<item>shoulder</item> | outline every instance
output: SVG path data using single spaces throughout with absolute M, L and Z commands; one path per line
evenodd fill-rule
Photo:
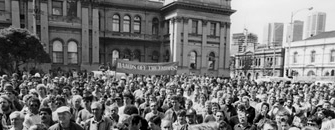
M 74 122 L 71 122 L 74 124 L 72 124 L 75 128 L 77 130 L 84 130 L 80 125 Z
M 57 122 L 56 124 L 55 124 L 50 127 L 49 126 L 49 130 L 58 130 L 60 128 Z

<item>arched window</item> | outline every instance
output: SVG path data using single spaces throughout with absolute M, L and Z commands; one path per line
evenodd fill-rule
M 294 52 L 293 59 L 293 63 L 297 63 L 297 61 L 298 53 L 296 52 Z
M 135 61 L 140 62 L 141 58 L 141 54 L 140 50 L 135 50 L 133 53 L 133 61 Z
M 315 61 L 316 52 L 314 51 L 312 51 L 311 54 L 311 63 L 314 63 Z
M 136 33 L 140 34 L 141 32 L 141 18 L 139 16 L 135 16 L 134 19 L 134 33 Z
M 159 60 L 159 52 L 157 51 L 153 51 L 152 54 L 152 61 L 154 62 L 158 62 Z
M 114 15 L 113 16 L 113 29 L 111 29 L 115 32 L 120 32 L 120 16 L 116 14 Z
M 214 52 L 211 52 L 209 55 L 208 65 L 208 69 L 210 70 L 214 70 L 215 68 L 215 56 Z
M 197 67 L 197 53 L 194 51 L 193 50 L 190 54 L 190 60 L 189 58 L 190 62 L 190 68 L 192 69 L 196 69 Z
M 331 76 L 335 76 L 335 70 L 331 70 Z
M 112 53 L 112 66 L 115 67 L 116 65 L 116 60 L 119 59 L 119 51 L 117 50 L 113 50 Z
M 153 35 L 157 35 L 159 30 L 159 20 L 156 18 L 154 18 L 152 22 L 152 33 Z
M 130 16 L 126 15 L 125 17 L 124 15 L 123 22 L 123 32 L 130 32 Z
M 123 52 L 123 59 L 126 60 L 130 60 L 131 56 L 131 51 L 129 49 L 125 49 Z
M 78 64 L 78 54 L 77 43 L 73 41 L 70 41 L 68 44 L 68 63 L 71 64 Z
M 330 57 L 330 62 L 334 62 L 335 60 L 335 50 L 331 50 Z
M 329 76 L 331 74 L 328 72 L 326 72 L 324 76 Z
M 314 76 L 315 74 L 315 72 L 311 70 L 307 73 L 307 76 Z
M 63 63 L 63 46 L 62 42 L 57 40 L 58 41 L 54 41 L 53 44 L 53 63 Z

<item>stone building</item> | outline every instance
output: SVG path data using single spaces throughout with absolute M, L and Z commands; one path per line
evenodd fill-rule
M 229 52 L 230 30 L 230 15 L 236 11 L 231 9 L 230 0 L 119 0 L 0 0 L 0 29 L 11 25 L 15 27 L 28 28 L 31 32 L 35 32 L 41 39 L 46 51 L 50 54 L 52 61 L 52 68 L 72 69 L 81 70 L 96 70 L 100 64 L 108 65 L 114 67 L 116 59 L 123 59 L 142 62 L 179 62 L 179 68 L 178 73 L 208 74 L 212 75 L 229 76 L 229 62 L 230 56 Z

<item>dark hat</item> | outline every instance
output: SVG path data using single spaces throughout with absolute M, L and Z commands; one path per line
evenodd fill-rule
M 186 116 L 189 116 L 196 115 L 196 111 L 192 109 L 189 109 L 188 111 L 187 109 Z

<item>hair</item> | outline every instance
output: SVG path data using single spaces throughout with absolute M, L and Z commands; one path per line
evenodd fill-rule
M 161 124 L 161 118 L 158 116 L 156 115 L 152 117 L 149 119 L 149 122 L 152 122 L 156 125 L 160 126 Z
M 275 130 L 279 130 L 278 129 L 277 123 L 273 120 L 266 120 L 262 125 L 261 129 L 264 129 L 265 124 L 269 124 L 271 126 L 275 128 Z
M 141 121 L 142 117 L 140 115 L 136 114 L 132 114 L 129 118 L 130 124 L 133 125 L 138 125 Z
M 8 116 L 11 117 L 16 117 L 17 116 L 23 121 L 25 117 L 25 115 L 19 111 L 15 111 L 13 112 Z
M 179 110 L 181 111 L 177 111 L 176 114 L 178 116 L 186 116 L 186 110 Z
M 49 115 L 52 115 L 52 110 L 48 107 L 43 107 L 39 109 L 39 113 L 43 111 L 47 112 Z
M 134 114 L 138 114 L 139 112 L 136 106 L 132 105 L 127 105 L 124 109 L 124 114 L 133 115 Z
M 82 102 L 82 97 L 79 95 L 74 95 L 72 98 L 71 103 L 74 105 L 77 100 L 81 100 L 79 101 Z
M 64 103 L 66 103 L 66 102 L 65 98 L 60 95 L 57 95 L 55 99 L 55 101 L 60 101 Z

